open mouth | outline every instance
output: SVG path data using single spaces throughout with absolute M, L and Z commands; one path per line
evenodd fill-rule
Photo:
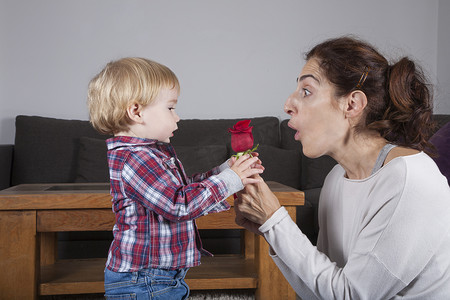
M 170 136 L 171 137 L 175 136 L 174 135 L 174 132 L 179 129 L 177 128 L 175 129 L 174 129 Z
M 294 138 L 295 140 L 299 140 L 300 136 L 300 132 L 292 125 L 288 122 L 287 126 L 288 124 L 288 128 L 289 127 L 294 130 L 296 131 Z

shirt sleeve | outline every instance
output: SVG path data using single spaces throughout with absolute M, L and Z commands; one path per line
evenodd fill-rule
M 204 173 L 200 173 L 194 174 L 188 178 L 188 182 L 191 183 L 198 182 L 203 180 L 211 176 L 216 175 L 220 173 L 226 169 L 229 169 L 228 160 L 227 160 L 219 166 L 215 167 L 212 169 Z
M 283 206 L 268 220 L 259 228 L 275 253 L 272 257 L 299 296 L 305 299 L 317 298 L 322 299 L 390 299 L 407 285 L 391 274 L 375 256 L 368 254 L 353 255 L 344 268 L 340 268 L 324 254 L 317 250 L 291 219 Z
M 173 222 L 178 222 L 195 219 L 210 212 L 216 212 L 226 210 L 230 208 L 229 204 L 223 200 L 227 198 L 231 192 L 227 184 L 216 175 L 208 177 L 201 181 L 192 183 L 185 184 L 180 180 L 181 176 L 173 158 L 162 159 L 149 152 L 138 151 L 130 154 L 124 164 L 122 172 L 122 178 L 126 195 L 131 199 L 139 202 L 144 206 L 165 218 Z
M 304 283 L 300 277 L 296 275 L 294 271 L 287 265 L 275 254 L 269 254 L 272 258 L 277 266 L 281 271 L 293 289 L 295 290 L 297 294 L 301 296 L 301 299 L 316 300 L 321 300 L 313 293 L 312 293 L 308 286 Z
M 228 187 L 229 191 L 229 195 L 233 194 L 243 189 L 243 185 L 241 180 L 234 171 L 232 171 L 228 164 L 228 160 L 219 166 L 214 168 L 206 173 L 200 174 L 195 174 L 189 179 L 189 183 L 192 183 L 202 181 L 211 176 L 216 175 L 218 179 L 226 183 Z M 221 205 L 216 206 L 209 211 L 210 213 L 223 211 L 225 209 L 229 209 L 228 203 L 224 200 L 223 204 L 227 203 L 225 208 Z

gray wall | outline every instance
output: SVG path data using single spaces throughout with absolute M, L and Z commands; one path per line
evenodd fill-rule
M 435 108 L 435 112 L 450 113 L 450 20 L 449 16 L 450 12 L 450 1 L 446 0 L 440 0 L 438 10 L 438 37 L 437 60 L 437 84 L 435 94 L 436 99 Z
M 199 0 L 186 1 L 86 0 L 69 1 L 57 0 L 0 0 L 0 144 L 14 143 L 14 117 L 20 114 L 87 120 L 86 91 L 88 82 L 108 61 L 125 56 L 141 56 L 153 59 L 169 66 L 179 77 L 182 89 L 177 110 L 181 118 L 238 118 L 270 115 L 285 118 L 282 108 L 286 97 L 295 89 L 295 79 L 303 64 L 302 54 L 313 45 L 327 38 L 349 33 L 356 34 L 375 44 L 387 57 L 395 59 L 402 55 L 410 55 L 421 63 L 435 84 L 439 76 L 439 91 L 436 112 L 450 113 L 449 96 L 449 33 L 450 4 L 445 0 L 386 0 L 372 1 L 350 0 L 345 1 L 267 0 L 233 0 L 221 1 Z

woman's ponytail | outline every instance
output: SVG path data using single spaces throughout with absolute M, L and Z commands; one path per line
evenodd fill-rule
M 405 57 L 393 65 L 388 67 L 386 84 L 387 91 L 386 95 L 387 109 L 383 118 L 384 120 L 388 120 L 390 124 L 389 129 L 385 132 L 386 138 L 397 144 L 413 148 L 421 151 L 432 149 L 428 141 L 433 128 L 432 115 L 433 110 L 432 105 L 431 91 L 423 73 L 415 64 L 412 60 Z

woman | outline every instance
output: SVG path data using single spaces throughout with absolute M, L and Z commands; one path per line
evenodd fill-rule
M 306 56 L 306 63 L 297 80 L 297 89 L 285 102 L 285 110 L 291 117 L 288 125 L 296 130 L 295 139 L 302 143 L 304 155 L 314 158 L 330 154 L 338 163 L 326 178 L 321 194 L 319 208 L 319 234 L 317 248 L 310 243 L 264 183 L 248 186 L 236 201 L 237 223 L 257 233 L 262 234 L 270 245 L 270 254 L 301 299 L 450 299 L 450 190 L 446 180 L 430 157 L 425 152 L 431 147 L 427 142 L 431 128 L 432 106 L 430 92 L 422 74 L 411 60 L 404 58 L 392 65 L 369 44 L 353 38 L 344 37 L 326 41 L 313 48 Z

